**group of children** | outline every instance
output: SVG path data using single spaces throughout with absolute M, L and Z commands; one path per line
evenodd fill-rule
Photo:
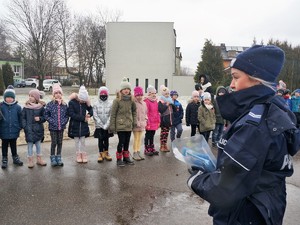
M 62 156 L 62 147 L 64 132 L 68 124 L 68 136 L 74 139 L 76 152 L 76 163 L 87 163 L 88 159 L 85 144 L 85 138 L 90 136 L 89 121 L 93 116 L 95 125 L 94 138 L 98 138 L 98 146 L 99 154 L 97 162 L 112 161 L 109 151 L 109 138 L 117 134 L 118 138 L 116 157 L 118 166 L 133 165 L 134 163 L 131 159 L 129 149 L 131 135 L 133 132 L 133 159 L 137 161 L 145 159 L 141 152 L 142 142 L 144 142 L 144 155 L 148 156 L 159 155 L 159 151 L 155 149 L 154 137 L 157 130 L 161 127 L 160 138 L 160 152 L 169 152 L 170 150 L 167 144 L 169 133 L 171 141 L 181 137 L 183 131 L 182 122 L 184 112 L 181 104 L 178 100 L 178 91 L 171 91 L 161 84 L 161 96 L 157 99 L 157 90 L 149 84 L 145 97 L 142 87 L 136 86 L 131 94 L 131 85 L 126 77 L 120 83 L 120 88 L 113 102 L 108 101 L 109 91 L 106 86 L 99 87 L 97 100 L 92 107 L 88 92 L 84 86 L 80 87 L 79 92 L 70 94 L 68 105 L 64 100 L 62 88 L 57 84 L 53 85 L 52 99 L 47 105 L 41 98 L 41 93 L 36 89 L 30 90 L 28 99 L 23 108 L 16 102 L 14 87 L 8 87 L 4 93 L 4 100 L 1 104 L 0 117 L 0 137 L 2 141 L 2 168 L 6 169 L 8 161 L 8 146 L 10 145 L 13 163 L 20 166 L 24 165 L 17 153 L 16 143 L 21 129 L 24 129 L 25 137 L 28 147 L 28 168 L 34 167 L 33 146 L 36 146 L 36 163 L 44 167 L 47 163 L 42 159 L 41 144 L 44 138 L 44 128 L 43 123 L 47 121 L 51 139 L 50 158 L 51 166 L 63 166 Z M 191 136 L 196 135 L 196 129 L 208 139 L 211 130 L 215 129 L 217 108 L 211 101 L 211 95 L 206 91 L 202 96 L 203 101 L 199 102 L 199 91 L 193 91 L 191 100 L 186 109 L 186 124 L 191 127 Z M 219 138 L 218 134 L 215 139 Z

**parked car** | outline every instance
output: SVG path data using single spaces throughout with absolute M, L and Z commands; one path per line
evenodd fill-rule
M 25 79 L 26 86 L 30 86 L 34 88 L 37 88 L 39 85 L 39 81 L 37 79 L 33 78 L 29 78 Z
M 54 79 L 45 79 L 43 82 L 43 87 L 44 91 L 48 91 L 51 92 L 54 84 L 57 83 L 61 86 L 61 84 L 58 80 Z
M 14 82 L 14 87 L 18 87 L 18 88 L 22 87 L 26 87 L 26 83 L 24 79 L 15 79 Z

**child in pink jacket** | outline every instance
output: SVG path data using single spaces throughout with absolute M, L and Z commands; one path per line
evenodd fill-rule
M 144 142 L 145 147 L 144 152 L 145 155 L 150 156 L 157 155 L 160 153 L 154 149 L 154 136 L 157 129 L 159 128 L 160 124 L 160 117 L 158 109 L 158 104 L 156 96 L 156 90 L 153 86 L 149 85 L 147 89 L 147 95 L 144 101 L 146 103 L 147 109 L 147 116 L 148 120 L 147 121 L 145 137 Z
M 134 138 L 133 143 L 133 159 L 137 161 L 144 160 L 144 158 L 140 153 L 141 143 L 141 139 L 146 126 L 147 120 L 147 108 L 146 104 L 143 100 L 143 94 L 144 96 L 143 89 L 138 86 L 134 88 L 134 101 L 136 105 L 136 111 L 137 113 L 136 120 L 137 118 L 136 125 L 133 129 L 133 134 Z

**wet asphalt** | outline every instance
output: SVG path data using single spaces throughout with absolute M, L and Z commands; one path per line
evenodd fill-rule
M 27 167 L 26 157 L 27 145 L 18 146 L 18 152 L 25 165 L 19 168 L 12 164 L 11 156 L 9 159 L 9 167 L 5 170 L 0 170 L 0 225 L 77 225 L 81 224 L 94 225 L 98 224 L 117 225 L 135 225 L 139 224 L 150 225 L 198 225 L 212 224 L 211 219 L 207 214 L 209 204 L 189 190 L 186 183 L 189 176 L 186 165 L 175 158 L 172 152 L 168 153 L 162 153 L 158 156 L 148 157 L 142 161 L 136 162 L 133 166 L 127 165 L 122 168 L 116 166 L 115 152 L 117 144 L 117 136 L 110 138 L 110 151 L 114 161 L 97 163 L 97 139 L 91 137 L 86 139 L 86 148 L 89 160 L 87 164 L 79 164 L 75 162 L 74 140 L 64 140 L 62 152 L 64 167 L 51 167 L 49 160 L 50 142 L 42 143 L 43 153 L 48 164 L 45 168 L 36 165 L 32 170 Z M 287 199 L 288 203 L 284 221 L 284 225 L 300 225 L 300 219 L 299 215 L 300 207 L 300 156 L 299 152 L 294 161 L 295 172 L 293 177 L 287 179 Z M 185 127 L 183 137 L 189 135 L 189 128 Z M 158 148 L 158 131 L 155 138 Z

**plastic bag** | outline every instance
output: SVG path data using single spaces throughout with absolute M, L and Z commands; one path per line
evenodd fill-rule
M 174 140 L 172 143 L 172 149 L 174 154 L 177 159 L 181 161 L 186 163 L 189 167 L 197 167 L 206 172 L 210 172 L 216 170 L 216 159 L 203 135 L 195 135 L 197 136 L 183 138 Z

